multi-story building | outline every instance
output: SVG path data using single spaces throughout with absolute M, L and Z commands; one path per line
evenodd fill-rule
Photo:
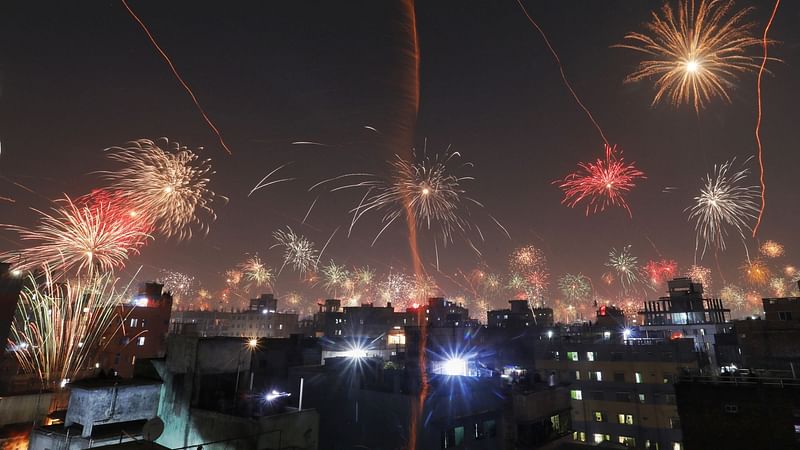
M 169 330 L 171 312 L 173 300 L 171 293 L 163 291 L 163 285 L 158 283 L 146 283 L 137 295 L 128 302 L 117 307 L 115 321 L 103 337 L 101 341 L 97 367 L 103 370 L 109 370 L 121 377 L 128 378 L 132 376 L 135 363 L 138 358 L 152 358 L 163 357 L 166 350 L 166 337 Z
M 554 322 L 553 317 L 553 310 L 550 308 L 531 308 L 528 300 L 509 300 L 510 308 L 487 311 L 487 324 L 489 328 L 498 328 L 519 329 L 527 327 L 552 327 Z
M 644 317 L 640 329 L 647 337 L 680 338 L 690 338 L 694 341 L 697 351 L 702 352 L 707 358 L 713 370 L 718 371 L 718 365 L 715 344 L 717 336 L 732 332 L 732 324 L 730 320 L 730 310 L 724 307 L 722 300 L 703 298 L 703 284 L 695 282 L 688 278 L 676 278 L 668 282 L 668 296 L 654 301 L 646 301 L 643 310 L 638 313 Z
M 175 311 L 172 315 L 171 332 L 175 334 L 193 334 L 203 337 L 225 336 L 236 337 L 286 337 L 299 332 L 298 314 L 293 312 L 279 312 L 277 301 L 272 294 L 264 294 L 256 299 L 251 299 L 249 309 L 242 311 L 219 311 L 197 310 Z
M 644 338 L 635 330 L 625 329 L 614 331 L 607 328 L 586 327 L 581 333 L 540 337 L 537 345 L 535 366 L 538 374 L 552 383 L 570 383 L 570 394 L 572 401 L 572 426 L 574 440 L 597 444 L 609 441 L 630 447 L 667 450 L 680 450 L 682 443 L 680 421 L 675 401 L 674 381 L 680 374 L 698 370 L 699 364 L 693 341 L 689 339 Z

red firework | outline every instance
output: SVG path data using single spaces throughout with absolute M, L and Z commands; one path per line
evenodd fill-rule
M 623 206 L 632 218 L 630 209 L 624 198 L 625 194 L 635 187 L 635 180 L 640 179 L 646 179 L 644 173 L 636 168 L 633 163 L 626 163 L 623 158 L 621 150 L 605 145 L 605 159 L 598 158 L 595 162 L 579 163 L 579 170 L 568 175 L 562 180 L 555 181 L 564 192 L 565 196 L 561 203 L 573 207 L 586 200 L 586 215 L 604 210 L 609 206 Z
M 653 285 L 657 285 L 673 278 L 677 273 L 678 268 L 677 263 L 673 260 L 662 259 L 657 261 L 651 260 L 643 267 Z

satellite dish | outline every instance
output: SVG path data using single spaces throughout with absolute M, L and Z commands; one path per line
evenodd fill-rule
M 148 420 L 144 425 L 142 429 L 142 435 L 144 440 L 149 441 L 154 441 L 161 436 L 164 430 L 164 424 L 163 420 L 156 416 L 155 418 Z

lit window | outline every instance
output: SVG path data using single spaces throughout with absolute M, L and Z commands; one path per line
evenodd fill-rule
M 610 435 L 604 434 L 595 433 L 594 435 L 593 433 L 593 442 L 598 444 L 610 440 Z
M 573 431 L 573 440 L 584 442 L 586 441 L 586 433 L 584 432 L 579 432 L 575 431 L 574 433 Z
M 576 370 L 574 374 L 574 379 L 576 380 L 581 380 L 580 371 Z
M 579 359 L 578 352 L 567 352 L 567 359 L 571 361 L 579 361 Z
M 640 393 L 639 392 L 638 397 L 640 403 L 645 403 L 646 399 L 645 395 L 644 393 Z
M 137 345 L 140 346 L 144 346 L 145 344 L 145 337 L 143 336 L 139 336 L 137 340 Z
M 138 319 L 136 318 L 132 318 L 130 321 L 130 327 L 132 328 L 136 328 L 138 325 Z
M 618 413 L 618 421 L 620 424 L 633 425 L 634 423 L 633 415 L 620 413 L 619 415 Z
M 399 335 L 389 335 L 388 338 L 388 344 L 393 345 L 403 345 L 407 342 L 406 341 L 405 335 L 397 334 Z
M 282 330 L 283 328 L 283 324 L 279 324 L 279 330 Z
M 604 422 L 606 418 L 603 412 L 601 411 L 595 411 L 594 414 L 594 420 L 597 422 Z
M 588 361 L 595 361 L 596 352 L 587 352 L 586 355 Z
M 673 442 L 672 446 L 672 450 L 682 450 L 683 448 L 682 444 L 679 442 Z
M 551 424 L 553 431 L 557 432 L 561 432 L 560 418 L 558 414 L 557 414 L 550 417 Z
M 602 372 L 600 371 L 591 371 L 593 372 L 589 372 L 589 379 L 593 381 L 602 381 Z
M 624 436 L 620 435 L 618 438 L 618 442 L 621 444 L 625 445 L 626 447 L 630 447 L 635 448 L 636 444 L 635 443 L 635 439 L 632 437 Z
M 638 384 L 644 383 L 643 382 L 643 378 L 641 373 L 640 372 L 636 372 L 635 375 L 635 383 Z
M 571 399 L 576 400 L 582 400 L 582 391 L 580 390 L 572 390 L 571 389 L 570 394 Z

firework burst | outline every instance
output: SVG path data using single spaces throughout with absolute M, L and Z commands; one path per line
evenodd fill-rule
M 772 240 L 768 240 L 763 242 L 759 250 L 762 255 L 768 258 L 777 258 L 783 256 L 784 252 L 784 245 Z
M 712 280 L 711 269 L 703 266 L 696 265 L 692 265 L 686 273 L 686 276 L 696 282 L 702 283 L 705 292 L 713 292 Z
M 286 265 L 290 265 L 294 270 L 298 271 L 301 275 L 307 272 L 316 270 L 318 265 L 319 254 L 315 247 L 314 243 L 301 235 L 298 235 L 289 227 L 285 230 L 278 230 L 273 233 L 273 237 L 277 242 L 270 248 L 279 247 L 283 249 L 284 253 L 283 257 L 284 261 L 278 273 L 279 275 Z
M 453 175 L 455 169 L 449 166 L 462 155 L 448 150 L 442 155 L 428 156 L 427 150 L 418 162 L 415 151 L 410 161 L 397 155 L 389 162 L 390 176 L 380 177 L 365 173 L 347 174 L 321 182 L 310 189 L 335 180 L 357 177 L 367 177 L 367 180 L 333 188 L 332 191 L 359 188 L 367 190 L 357 206 L 350 211 L 354 215 L 348 233 L 352 233 L 353 226 L 365 215 L 372 212 L 382 214 L 380 230 L 374 239 L 372 244 L 398 219 L 408 215 L 416 221 L 416 226 L 430 230 L 435 228 L 444 243 L 452 242 L 455 234 L 465 235 L 471 230 L 475 229 L 483 240 L 483 235 L 480 230 L 470 219 L 470 205 L 484 208 L 481 203 L 467 195 L 463 186 L 464 182 L 474 180 L 474 177 Z M 501 224 L 492 217 L 493 222 L 507 234 Z M 459 167 L 471 167 L 472 163 L 463 163 Z
M 164 284 L 164 289 L 171 292 L 175 300 L 176 307 L 182 300 L 193 297 L 197 290 L 197 282 L 194 276 L 188 275 L 180 272 L 167 270 L 161 270 L 160 281 Z
M 274 280 L 274 277 L 272 269 L 262 262 L 262 260 L 256 255 L 248 258 L 237 266 L 237 268 L 241 273 L 243 279 L 250 285 L 247 287 L 264 287 L 271 286 Z
M 569 303 L 572 304 L 590 299 L 592 292 L 591 282 L 589 278 L 579 273 L 580 274 L 566 274 L 559 279 L 558 282 L 559 289 Z
M 657 261 L 653 260 L 649 261 L 644 267 L 644 271 L 647 275 L 651 283 L 655 286 L 659 285 L 675 277 L 678 272 L 678 268 L 677 263 L 673 260 L 662 259 Z
M 192 237 L 194 225 L 206 234 L 208 230 L 208 222 L 215 220 L 216 216 L 212 208 L 212 204 L 216 198 L 227 199 L 217 195 L 209 189 L 210 177 L 213 173 L 209 159 L 200 160 L 197 154 L 176 142 L 170 143 L 165 137 L 160 145 L 150 140 L 142 139 L 130 142 L 124 147 L 114 147 L 107 149 L 108 158 L 123 165 L 119 170 L 100 172 L 111 184 L 110 188 L 127 200 L 133 209 L 151 220 L 155 228 L 168 237 L 174 236 L 180 240 Z M 161 148 L 170 146 L 169 152 Z
M 602 211 L 611 206 L 622 206 L 630 216 L 633 216 L 624 196 L 635 187 L 635 182 L 640 179 L 646 179 L 644 173 L 636 168 L 634 163 L 626 163 L 622 156 L 622 152 L 605 144 L 605 159 L 598 158 L 595 162 L 583 163 L 578 164 L 579 170 L 568 175 L 562 180 L 555 181 L 564 192 L 565 196 L 561 203 L 573 208 L 585 201 L 586 205 L 586 215 Z
M 53 209 L 53 215 L 33 209 L 41 215 L 38 224 L 33 229 L 9 225 L 5 227 L 18 233 L 22 241 L 28 241 L 34 244 L 19 251 L 0 254 L 0 259 L 16 261 L 15 268 L 22 270 L 29 270 L 42 265 L 47 265 L 65 272 L 73 270 L 90 273 L 95 270 L 106 272 L 124 266 L 130 254 L 138 254 L 140 249 L 149 237 L 143 223 L 120 208 L 119 203 L 107 201 L 98 201 L 81 205 L 66 197 L 58 202 L 64 205 Z
M 638 258 L 631 254 L 631 245 L 626 245 L 621 251 L 617 251 L 614 247 L 609 253 L 608 260 L 604 266 L 611 268 L 616 274 L 625 292 L 635 284 L 641 281 L 640 276 L 640 271 L 638 265 Z
M 759 259 L 756 259 L 744 262 L 740 268 L 742 275 L 747 282 L 753 286 L 764 286 L 768 284 L 772 275 L 771 271 L 763 261 Z
M 648 79 L 655 79 L 656 94 L 651 104 L 655 105 L 667 98 L 675 106 L 686 104 L 692 105 L 697 112 L 713 99 L 718 98 L 730 103 L 731 99 L 728 93 L 735 85 L 738 75 L 759 69 L 753 57 L 747 55 L 747 50 L 760 45 L 761 41 L 751 33 L 754 25 L 746 19 L 752 8 L 735 11 L 733 0 L 681 0 L 676 11 L 668 2 L 663 5 L 660 15 L 653 11 L 651 21 L 645 24 L 645 33 L 632 32 L 625 36 L 627 43 L 615 46 L 630 49 L 643 53 L 647 59 L 640 62 L 638 68 L 626 78 L 625 82 L 636 82 Z
M 686 210 L 690 212 L 688 220 L 695 220 L 696 240 L 696 253 L 702 240 L 702 249 L 701 258 L 709 247 L 725 251 L 725 238 L 728 234 L 729 227 L 737 231 L 744 245 L 745 238 L 744 232 L 751 229 L 749 222 L 755 218 L 758 211 L 758 205 L 759 191 L 757 186 L 749 186 L 743 185 L 749 172 L 747 168 L 732 173 L 735 158 L 719 166 L 715 165 L 712 173 L 706 175 L 699 195 L 694 198 L 695 204 Z
M 38 280 L 32 275 L 20 294 L 17 313 L 11 329 L 12 352 L 26 372 L 37 374 L 44 389 L 55 388 L 60 381 L 77 379 L 90 368 L 101 343 L 102 337 L 110 328 L 115 318 L 116 307 L 126 298 L 127 288 L 119 293 L 115 288 L 116 279 L 109 273 L 69 279 L 64 282 L 55 282 L 50 271 L 45 265 L 43 279 Z
M 328 293 L 336 297 L 337 297 L 341 289 L 352 292 L 353 285 L 350 273 L 345 266 L 336 264 L 332 259 L 328 264 L 321 268 L 324 282 L 324 286 Z
M 532 245 L 528 245 L 514 249 L 509 257 L 508 264 L 511 275 L 508 284 L 509 288 L 524 292 L 529 301 L 542 300 L 549 284 L 549 271 L 546 257 L 543 251 Z

